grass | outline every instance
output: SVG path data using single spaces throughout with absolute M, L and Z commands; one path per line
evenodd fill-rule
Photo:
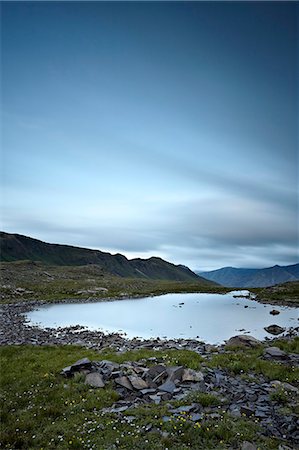
M 291 306 L 299 306 L 299 281 L 295 281 L 293 282 L 288 282 L 278 285 L 270 287 L 264 288 L 255 288 L 249 289 L 256 294 L 257 294 L 257 298 L 268 303 L 276 304 L 285 304 Z
M 91 389 L 85 384 L 83 375 L 77 375 L 72 379 L 66 379 L 59 375 L 60 370 L 80 358 L 85 357 L 95 360 L 108 358 L 118 362 L 145 359 L 155 356 L 158 360 L 170 365 L 183 365 L 195 369 L 200 369 L 203 359 L 194 352 L 183 350 L 169 350 L 156 352 L 152 350 L 131 351 L 124 354 L 115 354 L 108 349 L 100 354 L 94 351 L 72 346 L 51 347 L 21 346 L 10 346 L 0 348 L 1 364 L 1 405 L 1 436 L 2 448 L 11 449 L 90 449 L 111 450 L 116 448 L 132 450 L 145 449 L 181 450 L 188 449 L 224 449 L 230 446 L 240 447 L 244 440 L 255 442 L 263 449 L 278 449 L 277 440 L 262 437 L 258 433 L 259 425 L 246 418 L 234 418 L 222 411 L 217 395 L 194 392 L 182 401 L 171 402 L 175 407 L 193 402 L 199 403 L 204 407 L 216 407 L 219 412 L 218 419 L 207 418 L 195 423 L 190 420 L 188 414 L 174 416 L 169 413 L 167 404 L 147 405 L 129 410 L 121 417 L 111 414 L 102 414 L 101 409 L 111 406 L 119 397 L 110 384 L 103 389 Z M 247 350 L 247 370 L 256 369 L 252 359 L 257 355 Z M 214 355 L 211 364 L 232 364 L 231 358 L 221 360 Z M 169 416 L 170 420 L 165 421 L 165 416 Z M 273 369 L 274 364 L 269 363 Z
M 210 367 L 214 367 L 225 368 L 234 374 L 245 374 L 250 372 L 263 375 L 270 380 L 277 380 L 285 382 L 294 383 L 298 382 L 299 376 L 299 369 L 296 367 L 262 359 L 263 347 L 261 347 L 244 351 L 244 349 L 231 349 L 231 352 L 213 355 L 211 359 L 208 363 Z M 298 353 L 299 347 L 299 338 L 297 337 L 290 341 L 277 341 L 273 344 L 288 352 Z
M 2 289 L 0 300 L 3 303 L 9 303 L 37 299 L 53 302 L 64 299 L 107 298 L 134 296 L 143 296 L 158 295 L 168 293 L 199 292 L 224 293 L 230 290 L 226 288 L 206 285 L 196 281 L 178 281 L 126 278 L 110 275 L 99 266 L 94 265 L 80 266 L 47 266 L 41 263 L 24 262 L 0 263 Z M 95 292 L 81 292 L 88 290 L 95 290 Z M 96 291 L 97 287 L 104 290 Z

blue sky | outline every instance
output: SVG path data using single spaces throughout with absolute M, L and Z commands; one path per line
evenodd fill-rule
M 214 269 L 222 266 L 257 267 L 296 263 L 298 258 L 298 5 L 293 2 L 214 3 L 210 2 L 131 2 L 2 2 L 2 56 L 1 69 L 2 117 L 1 228 L 51 242 L 76 245 L 123 253 L 130 258 L 157 255 L 176 263 L 186 264 L 195 269 Z

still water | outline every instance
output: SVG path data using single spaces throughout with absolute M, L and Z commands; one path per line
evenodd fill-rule
M 288 327 L 298 326 L 298 309 L 286 307 L 275 306 L 276 310 L 280 311 L 280 315 L 274 316 L 269 314 L 273 306 L 261 304 L 255 301 L 242 298 L 234 298 L 233 295 L 245 295 L 247 291 L 235 291 L 225 295 L 196 293 L 186 294 L 168 294 L 156 297 L 150 297 L 138 299 L 117 300 L 108 302 L 74 303 L 45 305 L 27 314 L 28 319 L 34 324 L 43 327 L 66 327 L 78 324 L 92 330 L 100 330 L 106 332 L 124 332 L 128 338 L 138 337 L 145 338 L 157 337 L 164 338 L 195 338 L 210 343 L 220 343 L 234 335 L 247 332 L 259 339 L 272 336 L 265 331 L 264 327 L 273 324 Z

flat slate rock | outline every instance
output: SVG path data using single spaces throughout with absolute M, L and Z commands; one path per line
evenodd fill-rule
M 159 385 L 159 390 L 162 391 L 167 392 L 171 394 L 173 393 L 176 388 L 176 386 L 174 382 L 170 380 L 167 380 L 167 381 L 160 386 Z
M 277 347 L 269 347 L 264 350 L 264 356 L 270 358 L 284 360 L 289 359 L 289 357 L 286 352 L 285 352 Z
M 77 361 L 73 364 L 71 366 L 72 369 L 79 370 L 82 368 L 86 368 L 91 366 L 91 362 L 88 358 L 84 358 Z
M 103 388 L 105 385 L 103 378 L 101 374 L 97 372 L 88 373 L 85 379 L 85 384 L 97 388 Z
M 147 372 L 147 376 L 153 379 L 159 375 L 167 370 L 166 366 L 161 364 L 159 364 L 157 365 L 151 366 Z
M 120 376 L 122 377 L 115 378 L 115 380 L 114 381 L 119 385 L 123 387 L 124 387 L 129 390 L 133 390 L 132 384 L 131 383 L 128 377 L 124 376 Z
M 132 385 L 134 389 L 139 390 L 147 389 L 148 388 L 148 384 L 140 377 L 134 376 L 129 376 L 128 378 Z
M 187 368 L 183 370 L 182 378 L 182 382 L 188 381 L 195 382 L 199 382 L 204 380 L 204 376 L 203 376 L 202 372 Z

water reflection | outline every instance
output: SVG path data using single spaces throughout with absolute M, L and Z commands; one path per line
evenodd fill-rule
M 110 302 L 58 304 L 42 306 L 38 309 L 26 314 L 32 323 L 45 327 L 64 327 L 78 324 L 91 329 L 98 329 L 108 332 L 125 332 L 128 338 L 136 337 L 147 338 L 153 337 L 176 338 L 196 338 L 211 343 L 220 343 L 234 335 L 247 332 L 259 339 L 266 337 L 272 337 L 264 330 L 265 326 L 275 324 L 285 327 L 297 326 L 298 309 L 286 307 L 274 307 L 281 313 L 274 317 L 269 314 L 273 306 L 261 304 L 255 301 L 242 298 L 234 298 L 236 291 L 225 295 L 213 294 L 167 294 L 162 296 L 122 300 Z M 236 294 L 245 294 L 240 291 Z

